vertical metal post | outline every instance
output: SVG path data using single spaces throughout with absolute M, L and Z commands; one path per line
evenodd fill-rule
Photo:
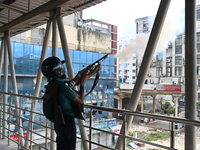
M 127 115 L 123 114 L 123 135 L 126 136 L 127 134 L 127 125 L 126 116 Z M 126 139 L 124 136 L 123 143 L 123 150 L 126 150 Z
M 91 130 L 92 124 L 92 107 L 90 110 L 90 123 L 89 136 L 89 140 L 90 142 L 92 138 L 92 128 Z M 92 149 L 91 141 L 89 144 L 89 150 L 93 150 Z
M 7 48 L 9 60 L 11 75 L 12 83 L 12 87 L 13 93 L 18 94 L 17 85 L 15 72 L 13 58 L 12 54 L 11 43 L 9 33 L 8 31 L 6 35 Z M 24 144 L 23 133 L 22 126 L 22 122 L 19 109 L 18 110 L 19 106 L 19 98 L 16 96 L 14 96 L 15 105 L 16 109 L 17 121 L 18 130 L 19 138 L 19 143 L 23 145 Z
M 62 18 L 60 15 L 58 17 L 57 15 L 58 30 L 59 28 L 60 37 L 63 50 L 64 55 L 65 57 L 67 69 L 68 71 L 69 79 L 72 79 L 74 76 L 72 64 L 70 57 L 70 54 L 68 48 L 67 41 L 66 37 L 63 23 Z M 88 138 L 86 130 L 83 126 L 79 126 L 80 130 L 81 137 L 87 140 L 88 140 Z M 82 142 L 84 150 L 88 150 L 89 148 L 89 147 L 87 142 L 82 140 Z M 78 124 L 83 125 L 84 125 L 84 121 L 79 119 L 78 120 Z
M 4 40 L 5 40 L 3 37 L 1 45 L 0 58 L 0 73 L 2 72 L 2 63 L 4 52 Z M 0 122 L 2 122 L 2 116 L 3 112 L 1 111 L 0 116 Z M 3 110 L 3 104 L 2 105 L 0 107 L 0 109 Z M 2 131 L 2 127 L 0 124 L 0 131 Z M 0 136 L 1 139 L 3 137 L 1 133 Z M 2 101 L 1 103 L 3 103 L 3 102 L 3 98 Z M 0 75 L 0 79 L 1 79 L 1 75 Z
M 8 57 L 6 47 L 6 38 L 4 41 L 4 92 L 8 92 Z M 7 105 L 7 100 L 8 96 L 5 94 L 4 93 L 3 100 L 3 138 L 5 137 L 7 125 L 7 107 L 6 103 Z
M 152 30 L 147 45 L 142 62 L 141 67 L 139 71 L 135 86 L 134 87 L 128 106 L 129 106 L 128 109 L 131 110 L 136 110 L 139 99 L 142 92 L 143 84 L 146 78 L 151 61 L 153 57 L 154 52 L 159 38 L 161 32 L 165 19 L 168 9 L 171 0 L 161 0 L 161 2 L 156 16 Z M 128 131 L 131 126 L 133 120 L 133 116 L 127 116 L 127 127 Z M 120 137 L 119 138 L 117 142 L 116 147 L 116 148 L 120 150 L 123 144 L 120 142 L 122 141 Z
M 46 56 L 48 45 L 49 40 L 50 36 L 51 26 L 51 21 L 49 21 L 48 20 L 47 25 L 46 31 L 43 44 L 41 57 L 40 59 L 40 63 L 38 71 L 36 85 L 34 95 L 35 96 L 37 97 L 39 94 L 41 84 L 42 80 L 41 65 L 41 64 L 45 58 Z M 31 131 L 33 130 L 33 126 L 32 122 L 34 121 L 34 115 L 36 114 L 32 113 L 30 117 L 30 120 L 28 126 L 27 137 L 26 135 L 27 140 L 25 142 L 25 147 L 28 148 L 29 148 L 29 146 L 31 138 Z M 31 107 L 31 111 L 34 112 L 36 110 L 37 100 L 36 100 L 34 101 L 33 102 Z
M 2 71 L 2 64 L 4 52 L 4 38 L 3 38 L 1 43 L 0 56 L 0 74 Z M 0 81 L 1 79 L 1 74 L 0 76 Z
M 185 117 L 186 119 L 195 120 L 196 118 L 196 95 L 197 90 L 196 63 L 196 0 L 185 0 L 185 71 Z M 186 125 L 185 128 L 185 149 L 189 150 L 195 150 L 196 148 L 196 127 L 194 126 Z
M 57 36 L 58 38 L 57 31 L 57 25 L 55 17 L 52 22 L 53 22 L 52 25 L 52 56 L 58 56 L 58 41 Z
M 174 148 L 174 122 L 171 122 L 171 133 L 170 138 L 171 136 L 170 141 L 170 148 Z

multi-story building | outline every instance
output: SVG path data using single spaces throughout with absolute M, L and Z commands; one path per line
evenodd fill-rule
M 149 72 L 145 83 L 148 84 L 161 84 L 184 85 L 185 75 L 185 35 L 184 30 L 183 32 L 177 35 L 174 41 L 169 41 L 168 47 L 166 49 L 162 49 L 162 51 L 157 51 L 155 54 L 149 69 Z M 200 5 L 197 5 L 197 18 L 196 27 L 197 35 L 196 33 L 197 52 L 196 54 L 197 58 L 196 62 L 197 70 L 197 83 L 199 88 L 200 86 L 200 42 L 199 44 L 200 38 Z M 135 20 L 136 24 L 136 33 L 139 34 L 147 34 L 151 31 L 150 27 L 152 23 L 151 21 L 154 16 L 146 16 L 148 17 L 139 18 Z M 200 97 L 200 92 L 199 90 L 197 91 L 198 95 L 198 100 Z M 140 55 L 136 54 L 137 58 L 139 59 L 141 58 L 138 58 Z M 138 69 L 139 69 L 140 64 L 137 65 Z M 148 19 L 151 18 L 150 20 Z
M 109 54 L 109 56 L 106 60 L 101 63 L 102 69 L 100 72 L 100 78 L 98 84 L 91 94 L 85 97 L 85 103 L 93 105 L 103 106 L 108 107 L 112 107 L 114 102 L 113 98 L 114 93 L 115 73 L 114 74 L 116 68 L 114 55 L 116 50 L 117 32 L 117 27 L 113 25 L 96 20 L 92 19 L 82 21 L 81 27 L 78 23 L 77 14 L 73 14 L 63 18 L 64 27 L 65 29 L 68 42 L 68 46 L 73 67 L 74 75 L 75 75 L 81 70 L 96 61 L 102 57 L 106 54 Z M 44 25 L 39 27 L 17 35 L 11 38 L 11 42 L 13 54 L 13 58 L 15 67 L 16 78 L 18 89 L 18 93 L 22 94 L 26 94 L 33 95 L 37 76 L 38 68 L 42 50 L 42 45 L 46 29 L 46 25 Z M 58 37 L 58 57 L 63 61 L 64 57 L 61 43 Z M 87 81 L 86 88 L 86 94 L 92 88 L 94 77 Z M 52 56 L 52 44 L 50 39 L 46 58 Z M 108 114 L 105 112 L 101 113 L 93 114 L 97 118 L 107 118 Z M 28 100 L 27 103 L 23 99 L 22 108 L 28 107 Z M 41 89 L 44 90 L 44 84 L 46 84 L 46 78 L 44 78 L 42 82 Z M 9 78 L 9 90 L 12 90 L 12 85 L 11 78 Z M 38 104 L 38 111 L 42 111 L 42 105 Z M 90 114 L 86 109 L 85 116 L 87 119 Z M 3 89 L 3 83 L 0 83 L 0 88 Z M 41 90 L 41 95 L 43 94 Z
M 122 53 L 123 49 L 127 48 L 129 44 L 129 42 L 133 39 L 130 37 L 120 37 L 118 41 L 118 54 L 116 55 L 117 59 L 117 84 L 118 82 L 117 86 L 118 86 L 122 83 L 133 84 L 135 83 L 136 73 L 136 53 L 132 53 L 128 52 L 130 54 L 126 55 L 125 55 Z

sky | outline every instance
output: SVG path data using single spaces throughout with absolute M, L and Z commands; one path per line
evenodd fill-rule
M 84 10 L 83 13 L 83 19 L 94 19 L 102 21 L 110 24 L 117 25 L 118 29 L 118 36 L 120 37 L 131 36 L 131 37 L 135 35 L 135 19 L 152 15 L 156 15 L 161 0 L 106 0 L 106 1 L 96 5 Z M 169 5 L 172 5 L 179 8 L 179 7 L 183 7 L 184 0 L 171 0 L 171 4 Z

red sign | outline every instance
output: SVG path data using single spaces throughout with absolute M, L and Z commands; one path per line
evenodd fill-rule
M 10 135 L 10 138 L 16 141 L 18 141 L 18 135 Z M 23 134 L 25 139 L 26 136 L 26 133 Z
M 167 91 L 181 91 L 181 85 L 164 85 L 164 90 Z

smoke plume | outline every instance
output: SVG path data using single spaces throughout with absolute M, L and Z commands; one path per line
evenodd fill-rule
M 168 46 L 169 41 L 172 42 L 174 42 L 177 36 L 178 35 L 184 32 L 184 9 L 180 7 L 183 7 L 181 6 L 176 3 L 181 1 L 185 2 L 183 0 L 176 0 L 178 1 L 173 3 L 172 1 L 171 3 L 161 32 L 160 37 L 157 44 L 156 51 L 156 52 L 160 52 L 165 51 Z M 143 56 L 148 40 L 149 36 L 149 34 L 138 34 L 134 36 L 134 37 L 130 42 L 128 46 L 124 48 L 115 55 L 117 56 L 115 57 L 124 59 L 122 58 L 132 57 L 132 53 L 137 53 L 135 54 Z M 149 29 L 150 32 L 148 33 L 151 33 L 152 26 L 155 19 L 155 16 L 150 16 L 152 17 L 148 17 Z M 138 58 L 143 58 L 139 56 L 138 56 Z

